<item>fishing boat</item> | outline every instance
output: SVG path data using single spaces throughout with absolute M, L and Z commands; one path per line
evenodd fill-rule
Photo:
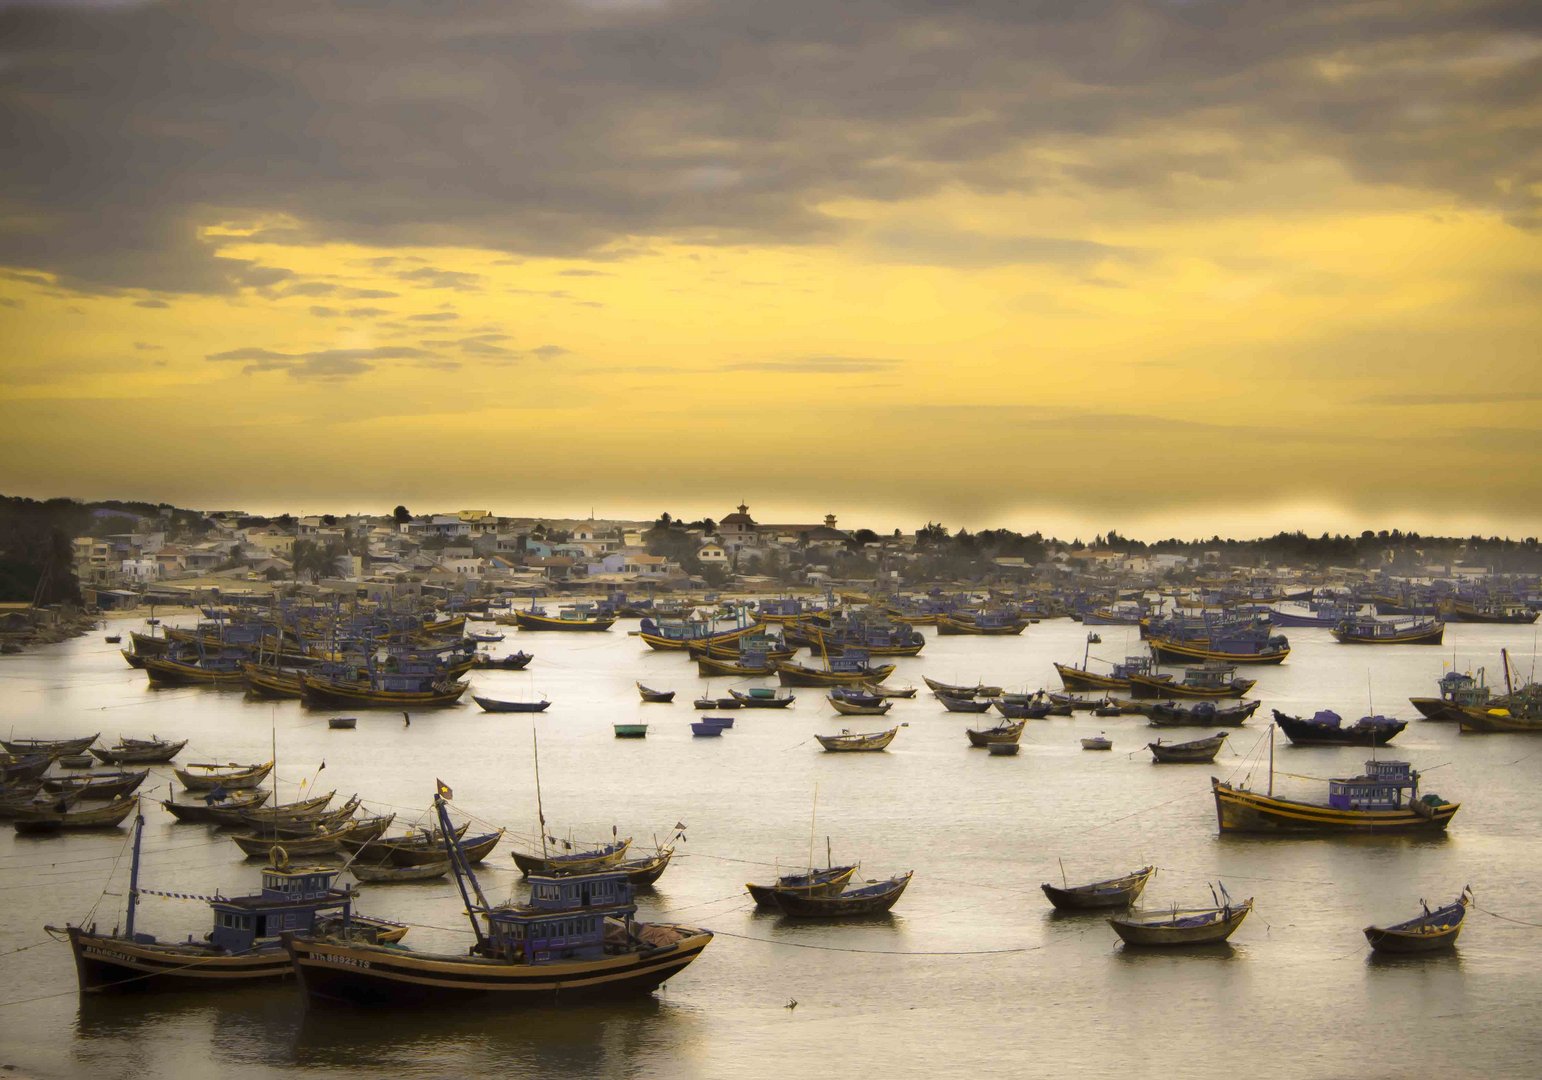
M 546 700 L 530 702 L 497 700 L 473 695 L 473 701 L 486 712 L 495 713 L 537 713 L 546 710 L 551 703 Z
M 22 757 L 40 754 L 46 754 L 55 759 L 85 752 L 99 737 L 99 733 L 91 736 L 59 740 L 31 738 L 0 740 L 0 744 L 8 753 Z
M 190 740 L 168 741 L 151 738 L 151 740 L 122 740 L 115 746 L 105 749 L 92 747 L 89 752 L 103 763 L 120 765 L 133 764 L 159 764 L 171 762 Z
M 214 824 L 222 823 L 219 813 L 224 813 L 234 818 L 243 812 L 260 808 L 272 794 L 269 790 L 256 789 L 234 793 L 225 798 L 211 798 L 207 796 L 197 801 L 177 802 L 172 799 L 160 800 L 160 804 L 180 822 Z
M 328 719 L 328 725 L 329 729 L 340 730 L 352 730 L 356 728 L 357 724 L 357 717 L 332 717 Z
M 142 666 L 152 684 L 158 686 L 209 686 L 217 688 L 245 688 L 245 677 L 242 660 L 235 656 L 215 655 L 200 656 L 195 660 L 183 660 L 167 655 L 145 657 Z
M 1200 701 L 1187 706 L 1172 702 L 1158 702 L 1151 705 L 1146 713 L 1151 726 L 1164 727 L 1193 726 L 1241 726 L 1262 704 L 1256 700 L 1229 707 L 1221 707 L 1209 701 Z
M 1422 913 L 1413 919 L 1386 927 L 1368 926 L 1363 931 L 1374 952 L 1389 954 L 1420 954 L 1449 950 L 1456 945 L 1468 908 L 1472 902 L 1470 887 L 1465 888 L 1455 901 L 1433 911 L 1421 901 Z
M 1444 623 L 1438 619 L 1382 620 L 1370 616 L 1343 620 L 1330 631 L 1337 642 L 1344 644 L 1365 644 L 1388 645 L 1405 644 L 1440 645 L 1443 640 Z
M 1020 739 L 1025 726 L 1025 721 L 1014 721 L 1001 724 L 985 729 L 966 729 L 966 735 L 971 746 L 978 748 L 1007 743 L 1016 744 Z
M 472 658 L 472 669 L 503 670 L 515 671 L 524 669 L 533 660 L 533 655 L 522 651 L 496 658 L 485 652 L 478 653 Z
M 476 942 L 467 953 L 424 954 L 401 948 L 386 948 L 321 934 L 288 934 L 284 942 L 307 994 L 357 1005 L 413 1005 L 446 1003 L 475 997 L 499 999 L 510 1004 L 563 1004 L 588 998 L 650 992 L 692 962 L 713 939 L 710 931 L 674 925 L 637 923 L 627 875 L 615 871 L 532 879 L 528 904 L 489 905 L 473 870 L 457 857 L 453 843 L 445 846 Z M 443 801 L 436 794 L 436 807 L 448 832 Z
M 736 658 L 720 658 L 698 653 L 696 660 L 699 675 L 705 678 L 720 677 L 749 679 L 773 676 L 780 661 L 765 653 L 750 652 L 741 654 Z M 785 654 L 784 659 L 789 658 L 791 654 Z
M 992 743 L 988 745 L 987 749 L 990 756 L 1016 756 L 1020 748 L 1018 743 Z
M 972 618 L 961 613 L 939 614 L 936 619 L 936 628 L 939 636 L 959 636 L 966 635 L 989 636 L 1019 636 L 1031 621 L 1009 613 L 982 612 Z
M 871 706 L 876 706 L 889 700 L 882 696 L 870 693 L 856 687 L 836 687 L 831 689 L 830 696 L 854 705 Z
M 465 636 L 469 640 L 481 644 L 491 644 L 503 642 L 506 636 L 503 632 L 494 630 L 486 631 L 468 631 Z
M 1461 711 L 1464 706 L 1480 708 L 1486 707 L 1492 693 L 1484 680 L 1484 670 L 1480 669 L 1476 678 L 1471 674 L 1454 671 L 1446 672 L 1438 682 L 1439 697 L 1412 697 L 1408 700 L 1426 720 L 1441 722 L 1459 722 L 1462 717 Z
M 1329 780 L 1327 803 L 1312 803 L 1273 795 L 1272 742 L 1269 792 L 1261 793 L 1211 777 L 1220 832 L 1224 833 L 1421 833 L 1445 830 L 1460 806 L 1435 794 L 1419 795 L 1419 773 L 1405 761 L 1367 761 L 1364 775 Z
M 341 840 L 352 836 L 353 830 L 349 824 L 344 823 L 331 827 L 319 827 L 302 836 L 280 834 L 275 831 L 246 834 L 233 834 L 229 837 L 248 858 L 264 857 L 275 844 L 281 844 L 290 854 L 304 857 L 334 853 L 341 850 Z
M 322 929 L 352 940 L 399 941 L 408 927 L 359 915 L 351 910 L 352 891 L 334 887 L 338 868 L 291 865 L 282 849 L 275 849 L 272 863 L 263 869 L 261 892 L 239 897 L 194 897 L 181 893 L 165 893 L 139 887 L 140 852 L 143 818 L 136 819 L 126 916 L 122 932 L 102 933 L 94 926 L 49 927 L 50 932 L 67 934 L 73 953 L 81 993 L 176 988 L 232 988 L 289 977 L 293 972 L 289 957 L 280 944 L 281 933 Z M 213 930 L 201 940 L 164 941 L 136 929 L 137 906 L 143 895 L 205 900 L 213 913 Z
M 651 854 L 620 861 L 607 868 L 605 872 L 617 872 L 625 874 L 630 885 L 634 888 L 650 886 L 657 882 L 669 865 L 675 852 L 675 843 L 683 839 L 685 825 L 677 825 L 675 832 L 664 845 L 656 845 L 655 851 Z M 571 876 L 569 872 L 559 871 L 551 876 Z
M 540 855 L 518 851 L 511 852 L 512 858 L 523 876 L 543 875 L 584 874 L 606 871 L 625 859 L 631 841 L 629 837 L 596 847 L 575 851 L 571 850 L 571 843 L 548 838 L 554 845 L 559 842 L 564 844 L 564 853 L 553 855 L 544 850 Z
M 976 714 L 987 712 L 991 707 L 992 703 L 989 699 L 955 698 L 939 692 L 934 695 L 948 712 Z
M 1332 710 L 1319 710 L 1310 718 L 1288 715 L 1275 708 L 1272 713 L 1276 724 L 1292 743 L 1299 745 L 1359 745 L 1384 746 L 1407 726 L 1408 722 L 1378 715 L 1363 717 L 1352 725 L 1343 725 L 1341 716 Z
M 970 698 L 979 697 L 994 698 L 1000 696 L 1004 689 L 1000 686 L 991 686 L 980 683 L 970 686 L 953 685 L 934 680 L 928 677 L 923 677 L 923 681 L 934 694 L 947 696 L 955 698 Z
M 349 708 L 436 708 L 454 706 L 469 687 L 469 683 L 430 675 L 401 672 L 374 673 L 370 678 L 352 680 L 330 679 L 308 674 L 303 677 L 303 701 L 307 707 L 326 709 Z
M 1171 664 L 1219 663 L 1229 665 L 1252 664 L 1280 664 L 1290 655 L 1289 640 L 1281 634 L 1258 640 L 1250 638 L 1220 641 L 1213 644 L 1205 641 L 1188 641 L 1154 635 L 1147 640 L 1158 663 Z
M 1160 947 L 1179 947 L 1224 943 L 1241 924 L 1253 907 L 1253 899 L 1249 898 L 1233 905 L 1228 898 L 1226 902 L 1203 908 L 1177 908 L 1132 912 L 1127 915 L 1110 917 L 1108 921 L 1127 946 Z
M 865 733 L 854 733 L 845 728 L 838 735 L 815 735 L 816 739 L 826 752 L 868 752 L 885 750 L 897 734 L 898 726 L 881 732 Z
M 693 707 L 698 711 L 729 710 L 744 708 L 743 702 L 731 696 L 720 698 L 703 696 L 693 700 Z
M 861 716 L 883 716 L 892 708 L 892 701 L 881 700 L 871 703 L 864 703 L 842 698 L 832 694 L 827 696 L 827 700 L 840 715 Z
M 1091 657 L 1085 657 L 1081 667 L 1059 663 L 1053 664 L 1061 679 L 1064 689 L 1068 691 L 1100 691 L 1115 690 L 1127 692 L 1131 690 L 1131 678 L 1138 675 L 1158 682 L 1170 681 L 1173 676 L 1155 673 L 1153 659 L 1148 655 L 1126 656 L 1123 662 L 1113 664 L 1111 672 L 1106 675 L 1086 669 Z
M 636 635 L 651 648 L 660 651 L 686 651 L 695 646 L 727 644 L 764 630 L 764 625 L 758 622 L 738 625 L 731 629 L 723 630 L 714 629 L 712 623 L 707 622 L 667 621 L 656 622 L 650 618 L 644 618 Z
M 662 691 L 649 688 L 639 682 L 636 685 L 642 701 L 646 703 L 672 703 L 676 694 L 675 690 Z
M 613 729 L 615 738 L 634 739 L 641 739 L 646 738 L 648 725 L 641 723 L 615 723 Z
M 778 693 L 774 688 L 753 688 L 746 693 L 731 689 L 729 695 L 743 707 L 754 709 L 776 709 L 789 707 L 796 699 L 795 695 L 786 692 Z
M 441 853 L 441 857 L 434 861 L 412 866 L 374 865 L 362 864 L 356 861 L 349 863 L 347 868 L 359 882 L 375 884 L 404 883 L 440 879 L 450 871 L 450 860 Z
M 233 808 L 237 800 L 233 797 L 225 801 L 232 805 L 231 809 L 223 809 L 217 806 L 211 806 L 211 816 L 216 823 L 227 826 L 258 830 L 274 825 L 296 821 L 313 820 L 324 814 L 335 795 L 335 791 L 293 802 L 269 806 L 261 803 L 251 807 Z
M 745 887 L 755 902 L 757 908 L 765 910 L 777 910 L 776 893 L 785 893 L 807 895 L 821 895 L 841 892 L 858 867 L 854 864 L 807 870 L 802 873 L 779 876 L 772 885 L 747 883 Z
M 90 754 L 67 754 L 55 759 L 62 768 L 69 769 L 88 769 L 93 767 L 95 761 Z
M 1010 720 L 1021 720 L 1042 719 L 1048 716 L 1057 707 L 1045 697 L 1019 701 L 1003 698 L 991 698 L 991 706 L 1003 717 Z M 1068 715 L 1070 711 L 1068 707 L 1064 709 L 1064 714 Z
M 1147 745 L 1156 763 L 1212 763 L 1227 737 L 1227 733 L 1218 733 L 1212 737 L 1176 743 L 1163 743 L 1161 739 Z
M 111 634 L 104 637 L 105 644 L 120 644 L 122 639 L 121 634 Z
M 590 615 L 576 608 L 561 610 L 556 618 L 539 611 L 516 610 L 512 613 L 516 626 L 523 631 L 557 631 L 602 632 L 609 630 L 616 620 L 616 617 Z
M 1100 733 L 1098 736 L 1080 738 L 1080 745 L 1084 751 L 1110 751 L 1113 745 L 1112 740 Z
M 250 789 L 259 786 L 272 770 L 274 762 L 270 760 L 266 763 L 245 765 L 239 764 L 194 763 L 173 770 L 186 791 L 209 791 L 220 788 L 230 791 Z
M 709 720 L 698 722 L 689 723 L 693 737 L 720 737 L 726 726 Z
M 1072 694 L 1055 693 L 1051 692 L 1047 695 L 1051 704 L 1067 707 L 1074 712 L 1078 711 L 1093 712 L 1104 704 L 1108 699 L 1104 698 L 1094 699 Z
M 917 693 L 917 689 L 913 687 L 896 688 L 892 687 L 886 687 L 872 683 L 860 683 L 855 687 L 862 692 L 882 698 L 907 699 L 914 699 Z
M 132 668 L 143 670 L 146 657 L 136 653 L 129 649 L 120 649 L 119 651 L 128 665 Z
M 129 795 L 139 788 L 149 774 L 149 769 L 135 771 L 94 772 L 64 777 L 50 777 L 42 779 L 42 790 L 50 794 L 73 793 L 82 801 L 114 800 Z
M 248 662 L 243 664 L 242 671 L 248 697 L 273 700 L 300 699 L 304 693 L 304 672 Z
M 774 890 L 774 898 L 782 914 L 802 918 L 839 919 L 874 915 L 888 912 L 900 898 L 913 877 L 913 870 L 888 879 L 873 880 L 857 885 L 848 884 L 838 892 L 814 894 L 788 890 Z
M 1542 734 L 1542 715 L 1531 715 L 1503 707 L 1490 707 L 1486 708 L 1464 707 L 1460 711 L 1460 731 L 1465 734 L 1513 733 L 1524 734 Z
M 849 648 L 842 656 L 826 657 L 826 666 L 822 669 L 787 661 L 777 662 L 776 670 L 781 685 L 793 687 L 828 687 L 840 685 L 858 685 L 868 683 L 881 683 L 895 671 L 894 664 L 871 665 L 866 654 Z
M 8 807 L 7 812 L 17 833 L 28 834 L 43 834 L 78 830 L 116 828 L 135 810 L 138 799 L 130 794 L 101 805 L 80 809 L 72 809 L 61 796 L 47 803 Z
M 1235 664 L 1207 663 L 1185 668 L 1182 680 L 1175 681 L 1168 674 L 1156 675 L 1134 674 L 1129 679 L 1130 694 L 1135 698 L 1192 699 L 1215 699 L 1245 696 L 1256 684 L 1256 680 L 1237 677 Z
M 1138 898 L 1155 872 L 1155 866 L 1147 866 L 1126 875 L 1072 887 L 1064 883 L 1060 888 L 1044 882 L 1040 887 L 1055 908 L 1061 911 L 1109 910 L 1128 907 Z

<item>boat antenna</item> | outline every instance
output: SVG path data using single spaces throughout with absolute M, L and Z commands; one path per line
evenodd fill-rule
M 1269 731 L 1269 769 L 1268 796 L 1272 797 L 1273 790 L 1274 768 L 1274 760 L 1275 732 L 1277 725 L 1271 724 Z
M 1068 881 L 1066 873 L 1064 869 L 1063 858 L 1057 856 L 1057 862 L 1059 863 L 1062 873 L 1063 886 L 1068 889 Z
M 1507 648 L 1502 648 L 1501 653 L 1504 668 L 1506 685 L 1506 696 L 1513 695 L 1513 690 L 1510 665 Z
M 535 781 L 539 824 L 543 860 L 548 857 L 546 836 L 547 828 L 542 801 L 539 774 L 538 741 L 534 723 L 532 720 L 532 737 Z

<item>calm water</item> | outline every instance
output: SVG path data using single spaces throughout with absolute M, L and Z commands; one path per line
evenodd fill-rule
M 546 816 L 555 833 L 608 838 L 613 824 L 644 846 L 682 820 L 690 840 L 641 910 L 721 932 L 700 960 L 651 999 L 562 1011 L 389 1014 L 307 1008 L 293 988 L 79 1000 L 67 946 L 46 942 L 43 923 L 121 917 L 127 830 L 47 841 L 0 828 L 0 1059 L 39 1076 L 520 1076 L 759 1077 L 771 1074 L 1235 1076 L 1535 1076 L 1542 1043 L 1534 1017 L 1542 991 L 1542 928 L 1536 869 L 1542 862 L 1542 739 L 1460 736 L 1454 727 L 1414 721 L 1393 746 L 1427 773 L 1425 789 L 1464 803 L 1448 837 L 1418 840 L 1220 839 L 1206 777 L 1265 773 L 1261 718 L 1235 734 L 1214 767 L 1152 766 L 1142 717 L 1031 722 L 1018 758 L 992 758 L 963 739 L 970 717 L 946 714 L 930 696 L 897 704 L 890 717 L 908 725 L 884 755 L 823 755 L 811 733 L 889 726 L 871 718 L 839 718 L 813 689 L 790 711 L 742 711 L 721 740 L 691 739 L 689 701 L 703 686 L 684 655 L 650 652 L 620 625 L 606 635 L 518 634 L 496 648 L 537 654 L 527 673 L 473 673 L 476 691 L 497 697 L 551 697 L 551 710 L 536 718 Z M 151 691 L 99 634 L 0 661 L 6 727 L 19 735 L 170 735 L 192 739 L 181 760 L 265 761 L 275 734 L 287 800 L 306 782 L 416 821 L 439 776 L 454 788 L 457 810 L 535 835 L 531 718 L 487 715 L 472 706 L 412 716 L 361 714 L 357 731 L 329 731 L 323 714 L 201 690 Z M 1533 628 L 1449 626 L 1446 647 L 1345 648 L 1319 630 L 1288 630 L 1295 650 L 1284 667 L 1255 669 L 1264 710 L 1382 712 L 1411 718 L 1407 696 L 1431 694 L 1445 663 L 1497 672 L 1501 645 L 1526 669 L 1536 661 Z M 1037 886 L 1060 877 L 1060 859 L 1073 883 L 1156 863 L 1148 904 L 1207 902 L 1211 879 L 1258 903 L 1227 951 L 1192 955 L 1125 953 L 1101 918 L 1055 918 Z M 795 925 L 753 912 L 741 884 L 807 861 L 816 784 L 819 861 L 828 834 L 837 860 L 860 859 L 867 876 L 914 868 L 916 878 L 890 918 L 849 926 Z M 1065 620 L 1033 625 L 1022 638 L 934 638 L 889 681 L 984 679 L 1021 689 L 1057 684 L 1051 662 L 1081 659 L 1085 630 Z M 152 805 L 147 814 L 143 886 L 201 893 L 255 889 L 259 869 L 216 832 L 179 824 Z M 1482 907 L 1522 923 L 1473 912 L 1455 955 L 1400 964 L 1370 961 L 1360 928 L 1413 916 L 1421 898 L 1445 903 L 1470 881 Z M 365 887 L 360 910 L 414 923 L 409 944 L 460 951 L 469 941 L 452 884 Z M 1289 748 L 1277 747 L 1277 791 L 1318 798 L 1316 778 L 1356 771 L 1364 750 Z M 209 929 L 204 904 L 146 898 L 139 925 L 166 938 Z M 482 876 L 490 894 L 507 895 L 518 880 L 503 846 Z M 1101 628 L 1103 658 L 1139 651 L 1132 630 Z M 641 705 L 632 684 L 679 689 L 680 705 Z M 651 724 L 646 741 L 615 741 L 610 724 L 641 719 Z M 1115 740 L 1113 753 L 1082 752 L 1077 739 L 1103 730 Z

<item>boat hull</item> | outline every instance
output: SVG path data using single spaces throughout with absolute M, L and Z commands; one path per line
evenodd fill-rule
M 1185 925 L 1186 920 L 1179 920 L 1185 914 L 1180 911 L 1172 922 L 1149 922 L 1135 919 L 1109 918 L 1109 922 L 1126 945 L 1145 947 L 1189 947 L 1224 943 L 1236 930 L 1251 910 L 1252 900 L 1247 900 L 1237 907 L 1217 912 L 1213 919 L 1197 925 Z
M 1042 890 L 1055 908 L 1062 911 L 1078 911 L 1111 910 L 1128 907 L 1139 897 L 1156 868 L 1149 866 L 1124 877 L 1076 887 L 1056 887 L 1047 883 L 1041 885 Z
M 74 926 L 67 928 L 81 993 L 98 993 L 181 988 L 209 988 L 219 985 L 243 985 L 287 978 L 293 974 L 293 966 L 287 953 L 277 946 L 245 954 L 231 955 L 195 946 L 133 942 L 117 937 L 95 934 Z
M 285 937 L 285 946 L 305 992 L 311 997 L 359 1006 L 414 1006 L 490 997 L 508 1004 L 539 1006 L 583 1000 L 649 993 L 693 962 L 713 939 L 709 931 L 692 930 L 673 945 L 601 959 L 536 965 L 514 964 L 472 957 L 424 954 L 296 936 Z

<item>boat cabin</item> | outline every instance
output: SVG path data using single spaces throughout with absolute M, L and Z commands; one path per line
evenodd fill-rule
M 599 959 L 605 952 L 605 921 L 608 916 L 629 919 L 635 912 L 629 880 L 623 871 L 561 877 L 530 876 L 531 896 L 527 905 L 494 908 L 485 913 L 490 928 L 486 951 L 513 961 L 533 965 L 572 959 Z
M 1181 685 L 1189 688 L 1208 690 L 1220 690 L 1231 686 L 1236 676 L 1236 668 L 1231 664 L 1206 664 L 1185 668 Z
M 842 655 L 827 657 L 828 670 L 832 673 L 849 674 L 857 674 L 866 673 L 870 668 L 869 655 L 866 651 L 852 648 L 847 648 Z
M 348 890 L 334 888 L 333 884 L 339 872 L 338 868 L 268 866 L 263 871 L 261 892 L 242 897 L 220 898 L 209 901 L 214 917 L 214 927 L 209 939 L 214 946 L 232 954 L 249 951 L 261 941 L 275 939 L 286 931 L 307 932 L 314 929 L 317 915 L 322 910 L 341 909 L 346 921 L 353 893 Z
M 1354 778 L 1331 779 L 1329 783 L 1328 804 L 1335 809 L 1358 810 L 1400 810 L 1404 804 L 1403 791 L 1408 788 L 1410 801 L 1417 796 L 1419 774 L 1405 761 L 1373 761 L 1367 761 L 1365 774 Z
M 1112 670 L 1111 677 L 1115 679 L 1127 679 L 1133 675 L 1150 676 L 1155 674 L 1155 665 L 1152 658 L 1148 654 L 1138 656 L 1126 656 L 1123 662 L 1114 664 Z

